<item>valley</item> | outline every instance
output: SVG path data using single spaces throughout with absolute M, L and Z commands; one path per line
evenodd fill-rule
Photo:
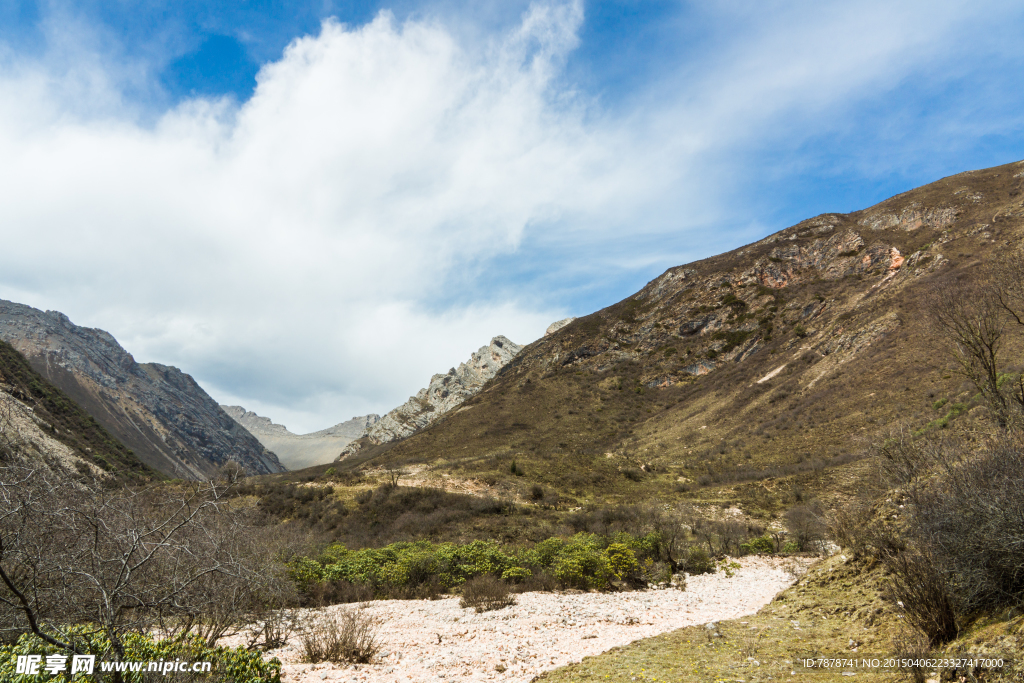
M 791 668 L 802 653 L 1024 652 L 1021 579 L 1024 383 L 1017 359 L 1024 345 L 1024 162 L 951 176 L 854 213 L 820 215 L 719 256 L 671 268 L 629 297 L 592 314 L 560 321 L 525 347 L 499 336 L 384 416 L 366 415 L 302 436 L 239 406 L 219 406 L 184 371 L 156 364 L 138 364 L 108 333 L 74 325 L 62 314 L 0 302 L 4 480 L 3 621 L 6 642 L 102 648 L 63 620 L 71 604 L 84 622 L 98 604 L 95 592 L 61 573 L 68 557 L 99 557 L 91 585 L 117 584 L 119 558 L 138 557 L 146 604 L 115 590 L 121 611 L 101 609 L 103 636 L 130 641 L 129 633 L 196 634 L 195 653 L 222 643 L 255 669 L 251 681 L 306 680 L 773 680 L 807 674 Z M 377 632 L 377 642 L 313 657 L 311 638 Z M 60 530 L 112 516 L 110 541 Z M 878 680 L 939 678 L 919 668 L 878 673 Z M 963 680 L 1013 680 L 1014 671 L 970 671 Z M 141 537 L 159 539 L 160 553 L 145 554 Z
M 222 406 L 223 410 L 257 439 L 268 450 L 276 454 L 284 467 L 289 470 L 296 470 L 332 462 L 338 458 L 344 448 L 354 440 L 365 435 L 367 431 L 380 420 L 380 416 L 375 414 L 353 418 L 323 430 L 301 435 L 290 432 L 286 427 L 238 406 Z

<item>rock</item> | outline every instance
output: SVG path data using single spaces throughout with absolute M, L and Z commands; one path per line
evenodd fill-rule
M 267 474 L 285 470 L 274 453 L 270 452 L 243 427 L 230 418 L 191 376 L 174 367 L 153 363 L 140 364 L 106 331 L 74 325 L 63 312 L 44 311 L 0 299 L 0 337 L 24 354 L 34 369 L 60 388 L 148 465 L 172 477 L 187 479 L 206 479 L 229 461 L 237 462 L 248 474 Z
M 545 336 L 549 336 L 567 325 L 577 319 L 576 317 L 569 317 L 564 319 L 554 322 L 547 327 L 545 331 Z
M 490 344 L 473 353 L 468 363 L 463 363 L 444 374 L 437 374 L 432 377 L 428 386 L 397 408 L 389 412 L 368 430 L 365 438 L 350 444 L 343 450 L 339 459 L 344 459 L 357 452 L 368 444 L 375 445 L 401 440 L 435 422 L 446 413 L 452 410 L 480 391 L 486 382 L 497 374 L 523 348 L 503 336 L 492 338 Z

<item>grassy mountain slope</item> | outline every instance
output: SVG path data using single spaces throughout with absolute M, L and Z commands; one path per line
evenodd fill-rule
M 135 454 L 109 433 L 94 419 L 58 388 L 37 373 L 23 356 L 8 343 L 0 341 L 0 390 L 31 410 L 37 422 L 49 436 L 71 449 L 77 457 L 116 475 L 131 478 L 160 476 L 136 458 Z
M 652 496 L 662 499 L 699 496 L 703 490 L 740 497 L 748 508 L 775 510 L 792 501 L 794 480 L 833 494 L 857 489 L 857 467 L 825 471 L 824 466 L 852 461 L 879 430 L 899 421 L 915 429 L 931 428 L 974 408 L 970 394 L 926 329 L 924 302 L 930 289 L 1005 250 L 1017 248 L 1024 233 L 1024 162 L 952 176 L 851 214 L 823 214 L 732 252 L 669 270 L 634 295 L 529 345 L 478 395 L 433 426 L 401 442 L 364 453 L 338 466 L 422 464 L 526 496 L 537 486 L 558 493 L 564 503 L 625 502 Z M 780 486 L 779 475 L 795 475 Z

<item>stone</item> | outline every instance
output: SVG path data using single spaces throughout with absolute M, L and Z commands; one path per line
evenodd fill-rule
M 545 336 L 549 336 L 567 325 L 577 319 L 576 317 L 569 317 L 552 323 L 547 327 L 545 332 Z

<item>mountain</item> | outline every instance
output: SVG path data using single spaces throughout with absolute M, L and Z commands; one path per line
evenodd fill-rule
M 343 448 L 356 439 L 362 436 L 381 419 L 375 414 L 357 417 L 323 430 L 303 435 L 294 434 L 285 427 L 240 406 L 220 406 L 228 415 L 252 434 L 268 449 L 274 452 L 287 470 L 295 470 L 331 462 L 337 459 Z
M 565 500 L 622 502 L 653 495 L 667 501 L 707 487 L 733 485 L 728 495 L 748 496 L 752 505 L 770 508 L 786 495 L 780 476 L 810 473 L 820 480 L 847 471 L 834 467 L 858 458 L 870 441 L 895 424 L 915 430 L 940 428 L 961 414 L 983 412 L 927 324 L 930 294 L 950 278 L 971 276 L 981 263 L 1020 246 L 1024 233 L 1024 162 L 953 176 L 891 198 L 863 211 L 822 214 L 728 253 L 670 269 L 621 302 L 574 321 L 525 347 L 479 392 L 441 420 L 404 439 L 374 452 L 371 464 L 439 464 L 453 477 L 476 478 L 527 497 L 531 486 L 554 488 Z
M 418 392 L 405 403 L 389 412 L 369 429 L 365 436 L 350 443 L 341 453 L 340 460 L 350 459 L 357 454 L 361 457 L 372 457 L 376 447 L 402 440 L 430 425 L 480 391 L 484 384 L 521 351 L 521 347 L 503 336 L 496 336 L 491 342 L 471 355 L 469 361 L 449 370 L 447 374 L 433 374 L 428 386 Z
M 72 470 L 93 476 L 114 476 L 124 479 L 152 478 L 157 475 L 64 393 L 37 373 L 20 353 L 9 344 L 0 340 L 0 459 L 4 466 L 17 463 L 32 466 L 40 463 L 50 469 Z
M 229 460 L 237 462 L 250 474 L 263 474 L 284 471 L 277 457 L 226 414 L 192 377 L 176 368 L 153 363 L 140 364 L 106 331 L 76 326 L 64 314 L 54 311 L 43 312 L 25 305 L 0 300 L 0 337 L 24 355 L 33 368 L 75 401 L 149 467 L 175 478 L 200 479 L 208 477 Z

